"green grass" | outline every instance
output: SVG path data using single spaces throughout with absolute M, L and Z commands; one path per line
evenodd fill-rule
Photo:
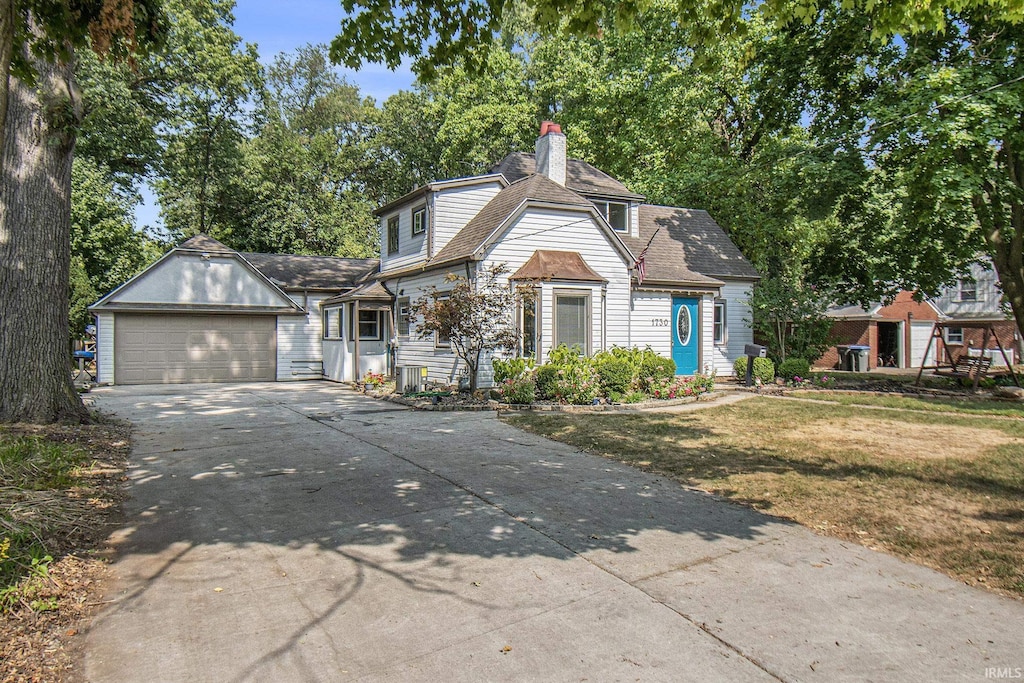
M 957 414 L 919 410 L 876 410 L 844 405 L 759 398 L 686 413 L 596 414 L 528 413 L 507 418 L 514 425 L 691 485 L 801 523 L 813 529 L 897 554 L 942 570 L 962 580 L 1018 596 L 1024 593 L 1024 422 L 964 410 Z
M 0 435 L 0 611 L 11 608 L 18 598 L 25 599 L 20 581 L 27 576 L 42 576 L 65 528 L 75 524 L 84 502 L 69 497 L 66 492 L 77 484 L 79 467 L 88 459 L 83 451 L 74 446 L 37 437 Z
M 979 415 L 1006 416 L 1024 418 L 1024 404 L 970 398 L 911 396 L 892 395 L 888 396 L 861 392 L 801 391 L 792 391 L 788 396 L 828 401 L 847 406 L 869 406 L 928 412 L 948 412 Z

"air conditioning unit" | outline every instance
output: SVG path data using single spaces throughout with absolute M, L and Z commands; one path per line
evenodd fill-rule
M 399 393 L 415 393 L 423 391 L 427 378 L 427 368 L 424 366 L 401 366 L 396 369 L 396 388 Z

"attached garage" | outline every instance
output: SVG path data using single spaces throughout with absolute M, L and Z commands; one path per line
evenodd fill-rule
M 117 359 L 114 381 L 119 384 L 272 381 L 276 378 L 276 316 L 262 316 L 199 314 L 121 314 L 117 318 L 114 334 L 114 352 Z

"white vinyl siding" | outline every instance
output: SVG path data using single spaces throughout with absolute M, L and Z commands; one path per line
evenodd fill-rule
M 642 349 L 648 347 L 660 355 L 671 358 L 671 330 L 672 296 L 667 293 L 658 293 L 638 292 L 633 295 L 633 308 L 631 316 L 632 328 L 631 338 L 628 345 Z
M 100 313 L 96 315 L 97 327 L 97 382 L 104 384 L 114 383 L 115 364 L 114 347 L 115 315 L 111 313 Z
M 277 326 L 277 381 L 285 381 L 321 378 L 321 372 L 323 341 L 322 319 L 319 303 L 326 295 L 312 295 L 290 294 L 291 299 L 306 310 L 306 315 L 279 316 Z
M 428 380 L 445 383 L 454 383 L 458 380 L 462 367 L 462 363 L 449 348 L 436 348 L 434 334 L 422 336 L 416 333 L 416 327 L 421 321 L 420 317 L 411 314 L 409 322 L 410 328 L 410 336 L 399 338 L 396 359 L 397 366 L 420 366 L 428 368 Z M 408 297 L 413 304 L 421 298 L 429 287 L 434 286 L 442 289 L 451 285 L 444 280 L 449 271 L 436 271 L 422 275 L 401 278 L 399 285 L 394 280 L 387 283 L 393 290 L 397 287 L 403 291 L 403 298 Z M 490 373 L 489 361 L 484 361 L 481 368 L 481 379 L 485 370 Z M 465 276 L 465 269 L 457 269 L 454 274 Z
M 437 254 L 503 187 L 496 180 L 478 185 L 451 188 L 437 191 L 433 196 L 433 219 L 432 254 Z
M 414 205 L 410 204 L 402 207 L 381 217 L 380 229 L 381 233 L 381 270 L 394 269 L 424 261 L 427 256 L 427 238 L 428 230 L 418 234 L 412 234 L 412 215 L 415 209 L 421 209 L 425 206 L 421 202 Z M 390 252 L 388 241 L 388 222 L 395 217 L 398 221 L 397 229 L 398 247 L 397 252 Z M 423 219 L 429 222 L 426 212 Z
M 287 299 L 264 280 L 235 258 L 212 255 L 204 259 L 199 253 L 173 253 L 117 292 L 107 303 L 171 304 L 211 306 L 226 305 L 237 307 L 282 307 L 288 305 Z
M 713 344 L 714 329 L 713 316 L 715 299 L 709 296 L 702 301 L 704 308 L 703 317 L 706 337 L 705 352 L 702 362 L 720 376 L 732 376 L 734 360 L 743 355 L 745 345 L 753 343 L 753 332 L 750 326 L 752 316 L 749 305 L 752 283 L 748 281 L 726 282 L 721 288 L 721 293 L 718 300 L 726 302 L 726 344 Z
M 582 213 L 535 209 L 528 209 L 487 254 L 486 264 L 506 264 L 513 273 L 524 264 L 538 249 L 560 251 L 577 251 L 593 271 L 607 281 L 607 285 L 584 283 L 542 282 L 539 323 L 541 336 L 537 360 L 544 361 L 551 346 L 553 335 L 553 289 L 561 290 L 575 288 L 591 294 L 591 352 L 614 346 L 629 346 L 630 294 L 629 272 L 623 258 L 613 247 L 608 238 L 593 220 L 588 220 Z

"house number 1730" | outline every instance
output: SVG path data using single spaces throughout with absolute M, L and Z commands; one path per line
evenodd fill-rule
M 652 318 L 652 327 L 668 327 L 670 323 L 668 318 Z

